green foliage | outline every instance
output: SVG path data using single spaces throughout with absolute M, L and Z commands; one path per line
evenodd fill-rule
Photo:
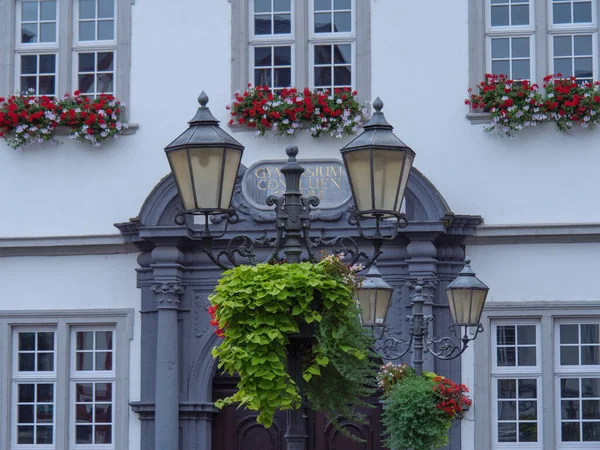
M 354 410 L 346 404 L 360 404 L 359 397 L 369 393 L 369 342 L 359 322 L 358 311 L 354 297 L 354 279 L 331 271 L 331 259 L 316 263 L 240 266 L 225 272 L 211 297 L 213 321 L 224 338 L 222 344 L 213 349 L 213 356 L 220 359 L 219 368 L 239 375 L 238 391 L 233 395 L 217 402 L 217 407 L 237 403 L 248 409 L 259 411 L 257 421 L 267 427 L 271 426 L 275 409 L 298 409 L 301 403 L 298 387 L 286 371 L 287 346 L 290 334 L 298 332 L 298 321 L 315 324 L 316 343 L 306 353 L 303 374 L 311 407 L 328 413 L 333 420 L 338 416 L 351 416 Z
M 385 429 L 389 436 L 386 440 L 385 445 L 396 450 L 430 450 L 440 448 L 446 445 L 448 441 L 447 434 L 451 424 L 451 418 L 437 406 L 439 400 L 434 390 L 437 383 L 430 377 L 408 376 L 399 383 L 394 384 L 385 398 L 384 409 L 382 420 Z

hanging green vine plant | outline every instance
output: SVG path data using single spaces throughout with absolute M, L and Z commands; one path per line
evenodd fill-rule
M 259 412 L 257 421 L 267 427 L 271 426 L 275 410 L 296 409 L 301 406 L 301 399 L 297 385 L 286 370 L 287 350 L 291 335 L 299 331 L 299 323 L 314 324 L 314 339 L 303 354 L 303 375 L 308 402 L 313 409 L 327 413 L 334 425 L 341 419 L 361 422 L 362 418 L 355 411 L 357 406 L 367 406 L 360 398 L 374 393 L 376 382 L 371 350 L 372 339 L 366 335 L 360 323 L 359 312 L 354 295 L 357 282 L 356 274 L 362 267 L 344 265 L 342 254 L 324 257 L 317 265 L 311 263 L 240 266 L 225 272 L 210 299 L 212 322 L 223 342 L 213 349 L 213 356 L 220 359 L 219 368 L 232 374 L 238 372 L 240 379 L 235 394 L 216 403 L 217 407 L 238 403 L 245 408 Z

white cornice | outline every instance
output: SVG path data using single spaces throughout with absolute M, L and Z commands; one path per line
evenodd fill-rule
M 57 237 L 42 237 L 0 238 L 0 257 L 17 256 L 54 256 L 77 255 L 100 254 L 113 254 L 139 252 L 134 245 L 125 243 L 122 235 L 118 234 L 112 235 L 63 236 Z
M 525 224 L 503 225 L 485 225 L 477 227 L 474 236 L 468 237 L 465 242 L 468 245 L 492 245 L 521 244 L 552 243 L 579 243 L 600 242 L 600 223 L 579 223 L 577 224 Z

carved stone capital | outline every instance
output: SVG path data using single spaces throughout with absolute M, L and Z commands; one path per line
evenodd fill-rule
M 156 298 L 156 305 L 157 309 L 179 309 L 180 297 L 183 294 L 185 287 L 178 283 L 162 283 L 160 284 L 156 284 L 152 286 L 152 290 Z
M 426 279 L 420 278 L 415 279 L 411 279 L 406 282 L 407 288 L 413 292 L 417 285 L 422 287 L 422 296 L 426 302 L 432 302 L 434 298 L 436 289 L 439 284 L 439 280 L 436 278 L 430 278 Z

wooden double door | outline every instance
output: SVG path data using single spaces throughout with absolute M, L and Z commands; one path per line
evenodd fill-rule
M 286 412 L 277 412 L 272 427 L 267 429 L 256 423 L 256 412 L 230 406 L 222 409 L 213 420 L 212 433 L 212 450 L 287 450 L 284 438 L 287 425 Z M 364 442 L 358 442 L 344 435 L 332 425 L 324 414 L 312 411 L 306 411 L 308 439 L 307 450 L 384 450 L 381 440 L 381 407 L 377 397 L 368 400 L 376 407 L 361 410 L 367 417 L 367 424 L 361 424 L 343 423 L 344 428 L 352 434 L 361 438 Z M 233 393 L 237 382 L 237 378 L 224 375 L 216 376 L 213 382 L 213 399 L 222 398 Z

